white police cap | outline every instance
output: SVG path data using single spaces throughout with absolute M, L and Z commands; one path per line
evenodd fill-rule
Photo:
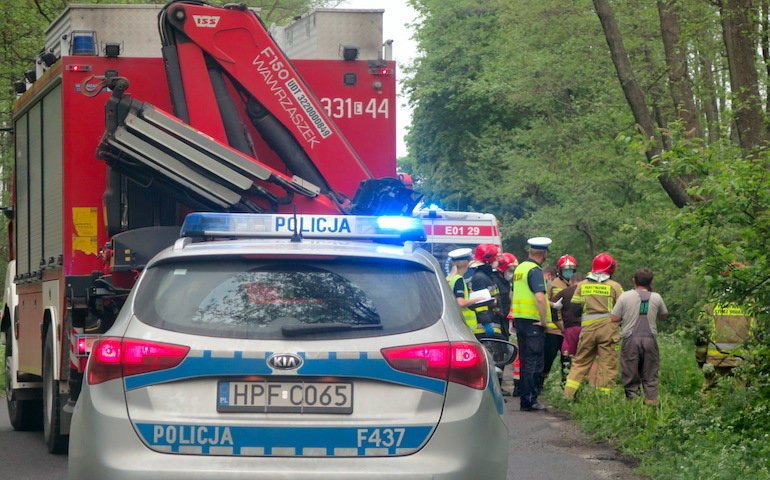
M 470 260 L 473 258 L 473 252 L 471 248 L 458 248 L 460 249 L 455 249 L 449 252 L 448 255 L 453 261 Z
M 527 240 L 528 246 L 529 244 L 530 249 L 539 250 L 548 250 L 552 242 L 551 238 L 543 237 L 534 237 Z

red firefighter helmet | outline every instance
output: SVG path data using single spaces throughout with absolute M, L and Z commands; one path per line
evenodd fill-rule
M 499 246 L 492 244 L 480 244 L 475 248 L 474 255 L 474 260 L 488 264 L 492 264 L 497 258 L 499 254 Z
M 411 175 L 407 173 L 398 173 L 398 177 L 400 181 L 404 184 L 405 187 L 409 189 L 413 189 L 413 183 L 414 183 Z
M 600 253 L 593 259 L 592 266 L 592 273 L 603 273 L 611 275 L 615 272 L 617 267 L 617 263 L 614 258 L 610 255 L 606 253 Z
M 501 272 L 505 272 L 508 268 L 514 267 L 518 265 L 518 261 L 516 257 L 510 253 L 506 252 L 501 254 L 498 260 L 498 265 L 497 269 Z
M 572 256 L 567 254 L 560 257 L 557 262 L 557 266 L 559 270 L 566 269 L 576 269 L 578 263 L 576 259 Z

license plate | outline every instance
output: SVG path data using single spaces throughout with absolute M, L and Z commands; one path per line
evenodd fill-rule
M 266 413 L 339 414 L 351 414 L 353 410 L 353 384 L 348 382 L 331 383 L 304 381 L 263 381 L 259 382 L 241 381 L 220 381 L 218 385 L 217 406 L 217 412 Z

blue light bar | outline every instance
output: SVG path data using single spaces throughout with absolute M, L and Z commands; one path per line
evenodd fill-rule
M 376 217 L 377 226 L 384 232 L 408 232 L 424 228 L 420 219 L 411 217 L 395 216 L 382 216 L 380 217 Z
M 425 241 L 426 236 L 422 222 L 419 218 L 388 216 L 320 215 L 263 214 L 217 213 L 192 213 L 187 215 L 181 229 L 180 237 L 229 238 L 253 238 L 270 237 L 289 238 L 298 233 L 305 238 L 314 238 L 386 241 Z

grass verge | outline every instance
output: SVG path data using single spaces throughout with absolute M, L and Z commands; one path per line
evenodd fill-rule
M 657 407 L 646 406 L 640 401 L 626 401 L 619 386 L 611 395 L 601 395 L 588 386 L 580 390 L 577 402 L 568 402 L 563 398 L 558 380 L 553 374 L 546 385 L 546 396 L 554 406 L 570 413 L 583 429 L 598 439 L 609 441 L 624 453 L 636 457 L 640 462 L 639 473 L 658 479 L 693 479 L 703 480 L 770 479 L 770 400 L 757 388 L 743 386 L 731 379 L 722 380 L 717 389 L 705 398 L 701 393 L 702 376 L 695 363 L 692 344 L 676 336 L 660 336 L 659 341 L 661 356 L 660 389 L 661 405 Z

